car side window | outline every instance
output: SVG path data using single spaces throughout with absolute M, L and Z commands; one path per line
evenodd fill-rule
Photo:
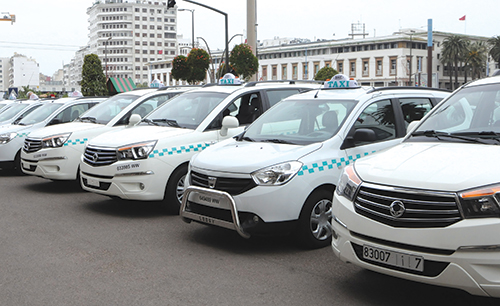
M 285 90 L 268 90 L 267 93 L 268 98 L 270 106 L 271 107 L 282 100 L 292 95 L 296 94 L 300 92 L 298 89 L 287 89 Z
M 216 117 L 208 127 L 207 129 L 220 129 L 222 126 L 222 120 L 224 117 L 229 115 L 237 118 L 240 126 L 243 125 L 249 125 L 263 113 L 262 101 L 260 93 L 254 92 L 239 97 L 236 99 L 220 113 Z
M 53 118 L 51 122 L 54 124 L 59 123 L 65 123 L 70 122 L 76 119 L 77 118 L 83 113 L 89 109 L 89 104 L 85 103 L 83 104 L 78 104 L 68 107 Z
M 410 122 L 422 119 L 432 108 L 431 100 L 427 98 L 401 98 L 399 99 L 403 114 L 405 123 L 407 127 Z
M 143 118 L 148 114 L 166 101 L 170 99 L 171 95 L 166 93 L 165 95 L 161 95 L 152 97 L 148 99 L 137 105 L 117 122 L 116 125 L 124 125 L 128 124 L 131 114 L 139 114 Z
M 354 134 L 354 131 L 362 128 L 365 129 L 369 129 L 375 131 L 376 139 L 374 142 L 384 141 L 396 138 L 396 131 L 394 110 L 392 106 L 391 100 L 381 100 L 373 103 L 366 107 L 356 120 L 355 125 L 354 123 L 352 134 Z M 355 147 L 369 143 L 365 141 L 354 141 Z

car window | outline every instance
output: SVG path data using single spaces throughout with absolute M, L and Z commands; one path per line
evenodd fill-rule
M 251 123 L 257 119 L 262 113 L 262 101 L 261 96 L 259 92 L 253 92 L 241 96 L 237 98 L 219 114 L 216 117 L 212 122 L 207 129 L 220 129 L 222 126 L 222 118 L 229 115 L 237 118 L 240 125 L 247 125 Z
M 374 130 L 376 137 L 375 142 L 388 140 L 396 138 L 395 117 L 393 108 L 390 100 L 380 100 L 373 103 L 366 107 L 356 120 L 353 127 L 354 131 L 361 128 Z M 367 144 L 369 142 L 363 141 L 355 141 L 356 146 Z
M 300 92 L 299 89 L 287 89 L 285 90 L 267 90 L 267 94 L 270 106 L 271 107 L 273 106 L 280 101 L 292 95 L 296 94 Z
M 23 118 L 18 124 L 23 125 L 29 125 L 37 123 L 42 121 L 46 119 L 59 108 L 64 104 L 60 103 L 47 103 L 49 104 L 44 104 L 44 105 Z
M 137 105 L 117 122 L 116 125 L 121 125 L 128 124 L 129 119 L 132 114 L 138 114 L 143 118 L 147 116 L 151 112 L 158 107 L 171 98 L 172 94 L 164 94 L 162 95 L 154 96 L 147 99 L 143 101 Z
M 405 122 L 407 127 L 410 122 L 422 119 L 424 115 L 428 113 L 432 109 L 432 105 L 430 99 L 426 98 L 401 98 L 399 99 L 401 106 Z
M 89 105 L 88 103 L 84 103 L 82 104 L 78 104 L 70 106 L 65 109 L 59 113 L 52 119 L 51 124 L 65 123 L 70 122 L 74 120 L 80 116 L 80 115 L 89 109 Z
M 3 121 L 5 121 L 11 119 L 25 108 L 29 106 L 28 104 L 15 104 L 0 114 L 0 122 Z

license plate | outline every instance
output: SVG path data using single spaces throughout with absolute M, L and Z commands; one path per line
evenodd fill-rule
M 89 186 L 100 187 L 99 181 L 95 179 L 88 178 L 87 181 L 87 183 Z
M 219 197 L 215 195 L 196 192 L 192 192 L 190 195 L 189 200 L 199 204 L 215 207 L 221 207 L 222 203 L 222 199 Z
M 368 260 L 406 269 L 423 272 L 424 268 L 424 258 L 420 256 L 416 256 L 398 252 L 391 251 L 374 247 L 367 245 L 363 245 L 363 258 Z

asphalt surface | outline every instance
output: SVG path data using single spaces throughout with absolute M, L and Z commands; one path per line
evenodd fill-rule
M 0 306 L 38 305 L 288 305 L 500 305 L 500 299 L 475 297 L 459 290 L 432 286 L 398 279 L 361 269 L 337 259 L 329 247 L 317 250 L 298 249 L 292 237 L 270 237 L 245 240 L 232 231 L 195 224 L 187 224 L 162 204 L 116 200 L 83 191 L 74 183 L 54 182 L 31 176 L 19 176 L 0 169 Z

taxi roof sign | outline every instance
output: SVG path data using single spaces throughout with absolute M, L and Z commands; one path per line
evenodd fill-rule
M 360 87 L 356 80 L 350 78 L 343 74 L 338 74 L 334 76 L 333 76 L 331 80 L 324 83 L 324 88 L 358 88 Z
M 233 84 L 241 84 L 241 80 L 230 73 L 226 73 L 220 80 L 219 78 L 219 83 L 220 85 Z

